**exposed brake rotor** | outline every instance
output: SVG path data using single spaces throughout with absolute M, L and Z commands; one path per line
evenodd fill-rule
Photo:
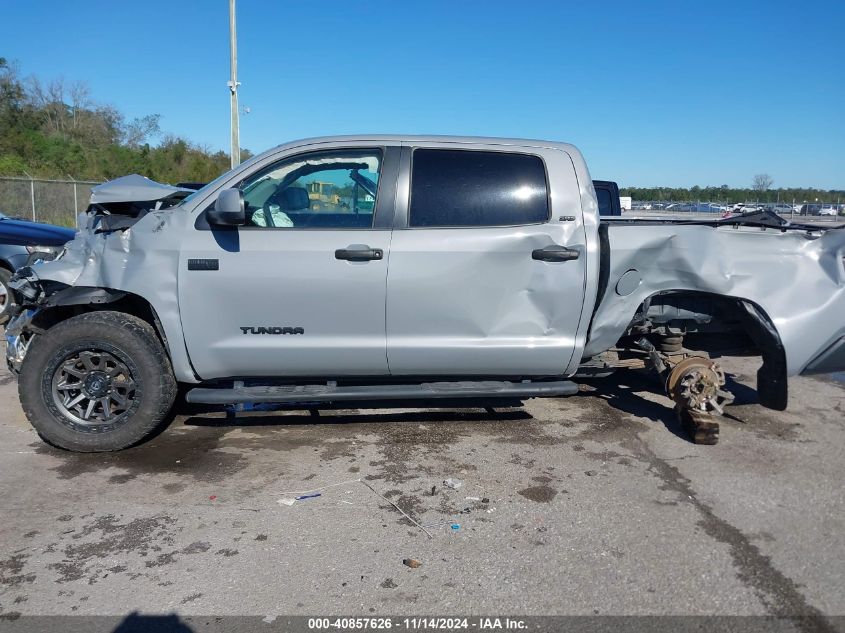
M 734 395 L 724 390 L 725 380 L 724 372 L 717 363 L 708 358 L 692 356 L 685 359 L 673 366 L 669 372 L 666 382 L 667 393 L 672 397 L 676 404 L 676 413 L 681 423 L 697 444 L 714 444 L 718 442 L 719 424 L 711 416 L 712 411 L 723 414 L 725 405 L 733 401 Z

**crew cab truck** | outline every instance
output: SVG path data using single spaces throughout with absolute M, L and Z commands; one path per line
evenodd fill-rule
M 283 145 L 255 157 L 181 200 L 111 210 L 92 203 L 85 225 L 57 259 L 21 269 L 10 282 L 15 301 L 6 334 L 8 366 L 18 375 L 19 393 L 25 414 L 46 442 L 75 451 L 112 451 L 139 443 L 168 421 L 178 391 L 190 402 L 212 404 L 273 403 L 305 407 L 354 402 L 428 401 L 433 404 L 576 394 L 578 376 L 608 374 L 619 368 L 646 367 L 659 371 L 695 441 L 714 443 L 719 426 L 712 417 L 731 399 L 715 357 L 726 347 L 763 357 L 757 383 L 761 404 L 778 410 L 787 407 L 787 375 L 845 370 L 845 230 L 768 223 L 759 217 L 704 221 L 602 219 L 586 164 L 575 146 L 556 142 L 458 137 L 357 136 L 308 139 Z

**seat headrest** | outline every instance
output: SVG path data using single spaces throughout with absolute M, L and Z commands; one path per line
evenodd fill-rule
M 283 211 L 295 211 L 309 208 L 310 204 L 310 200 L 306 189 L 302 187 L 288 187 L 275 196 L 277 202 Z

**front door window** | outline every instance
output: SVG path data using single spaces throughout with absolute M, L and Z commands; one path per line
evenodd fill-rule
M 249 177 L 241 185 L 246 207 L 247 227 L 282 229 L 372 229 L 382 159 L 380 150 L 365 150 L 337 150 L 332 152 L 316 153 L 285 160 L 274 164 Z

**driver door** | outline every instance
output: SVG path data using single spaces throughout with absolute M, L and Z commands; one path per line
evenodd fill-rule
M 239 183 L 246 205 L 247 224 L 233 229 L 210 227 L 200 219 L 180 255 L 179 297 L 186 343 L 194 368 L 203 380 L 228 377 L 386 375 L 385 301 L 387 271 L 399 151 L 397 147 L 377 146 L 333 149 L 294 155 L 258 168 Z

